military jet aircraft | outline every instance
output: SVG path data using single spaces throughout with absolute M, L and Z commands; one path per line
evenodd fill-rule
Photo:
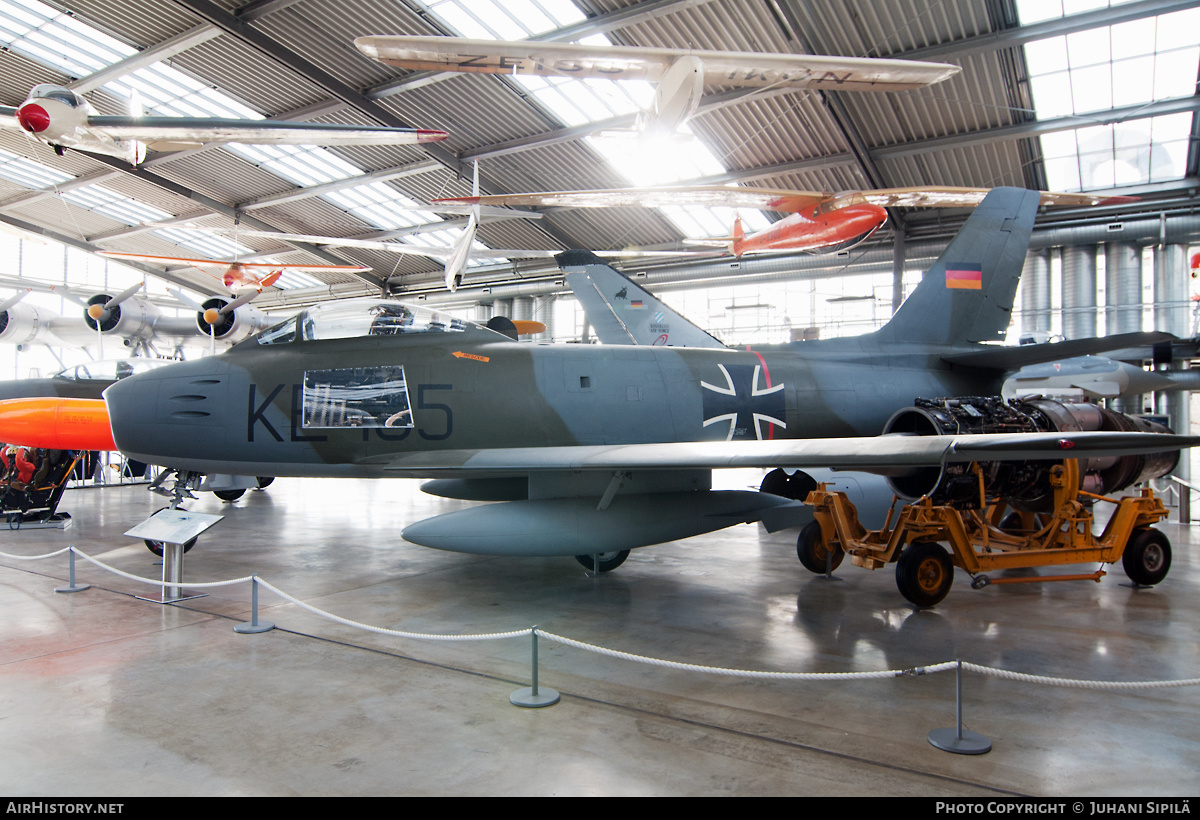
M 120 450 L 135 459 L 195 472 L 259 475 L 435 478 L 428 491 L 455 498 L 498 501 L 411 524 L 402 535 L 411 542 L 457 551 L 519 555 L 572 555 L 603 570 L 618 566 L 630 549 L 761 519 L 794 502 L 777 493 L 711 491 L 711 470 L 723 467 L 836 467 L 900 475 L 909 487 L 940 478 L 944 463 L 1147 453 L 1195 444 L 1197 439 L 1135 432 L 1062 432 L 1096 427 L 1067 413 L 1050 433 L 988 436 L 922 435 L 878 436 L 891 416 L 920 397 L 995 395 L 1015 349 L 1028 361 L 1061 356 L 1058 345 L 999 348 L 983 344 L 1004 333 L 1038 205 L 1037 192 L 1000 188 L 990 193 L 886 327 L 862 337 L 736 349 L 522 344 L 501 331 L 380 298 L 320 304 L 218 355 L 122 380 L 104 393 L 112 439 Z M 559 262 L 568 271 L 605 265 L 587 252 L 568 252 Z M 1132 344 L 1129 335 L 1075 344 L 1086 352 Z M 1119 471 L 1126 478 L 1142 476 L 1136 456 Z M 7 435 L 7 410 L 0 408 L 0 440 Z M 63 424 L 46 419 L 26 432 Z M 1157 341 L 1163 334 L 1132 334 Z
M 128 116 L 105 116 L 96 114 L 85 98 L 70 89 L 50 84 L 34 86 L 25 102 L 18 107 L 0 106 L 0 127 L 21 130 L 46 143 L 61 155 L 67 148 L 117 157 L 135 166 L 144 160 L 147 148 L 158 151 L 177 151 L 214 143 L 329 145 L 389 145 L 431 142 L 445 139 L 449 135 L 442 131 L 405 128 L 259 120 L 144 116 L 132 111 Z

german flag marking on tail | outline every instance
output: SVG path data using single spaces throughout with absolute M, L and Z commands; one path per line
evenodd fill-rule
M 980 264 L 965 263 L 948 264 L 946 268 L 946 287 L 953 289 L 982 289 L 982 268 Z

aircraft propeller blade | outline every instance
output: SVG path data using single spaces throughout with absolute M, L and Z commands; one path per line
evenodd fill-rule
M 199 313 L 204 313 L 204 307 L 178 289 L 169 288 L 168 292 L 187 307 Z
M 26 290 L 17 292 L 17 293 L 0 303 L 0 313 L 5 312 L 23 299 L 32 289 L 26 289 Z
M 118 306 L 139 291 L 144 285 L 139 282 L 109 300 L 102 305 L 98 303 L 90 305 L 87 309 L 87 315 L 94 320 L 98 322 L 107 317 L 111 309 Z

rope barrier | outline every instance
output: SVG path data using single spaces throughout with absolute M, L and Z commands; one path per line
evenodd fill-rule
M 1159 681 L 1114 682 L 1059 678 L 1015 672 L 967 662 L 951 661 L 905 669 L 868 672 L 821 673 L 779 672 L 713 667 L 649 657 L 590 644 L 545 631 L 535 626 L 506 632 L 466 634 L 421 633 L 383 628 L 351 620 L 307 604 L 257 576 L 252 575 L 232 580 L 202 583 L 168 584 L 193 588 L 212 588 L 250 582 L 263 586 L 284 600 L 327 620 L 380 635 L 420 640 L 453 642 L 506 639 L 529 636 L 539 636 L 563 645 L 614 658 L 666 668 L 705 674 L 773 680 L 818 681 L 868 680 L 925 675 L 960 669 L 999 678 L 1041 685 L 1109 690 L 1130 689 L 1175 688 L 1200 685 L 1200 678 Z M 35 556 L 21 556 L 0 552 L 0 557 L 22 560 L 39 560 L 73 552 L 96 566 L 128 579 L 157 586 L 164 586 L 162 579 L 149 579 L 116 569 L 84 553 L 72 545 L 51 553 Z

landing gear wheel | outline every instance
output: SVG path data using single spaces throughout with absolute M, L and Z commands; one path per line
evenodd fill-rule
M 260 476 L 256 477 L 258 489 L 263 489 L 271 485 L 271 484 L 275 479 L 274 477 L 266 476 Z
M 1151 586 L 1161 582 L 1167 575 L 1171 562 L 1171 550 L 1169 540 L 1162 532 L 1149 528 L 1138 528 L 1132 535 L 1123 553 L 1122 559 L 1123 567 L 1128 577 L 1138 585 Z
M 827 559 L 829 571 L 835 569 L 841 564 L 845 553 L 838 547 L 830 547 L 823 538 L 819 522 L 813 520 L 800 531 L 797 542 L 797 555 L 802 565 L 811 572 L 818 574 L 825 574 L 827 570 Z
M 940 544 L 930 541 L 919 541 L 913 543 L 902 552 L 896 566 L 897 585 L 902 595 L 913 604 L 923 607 L 931 607 L 943 600 L 948 593 L 953 582 L 953 564 L 949 554 Z
M 228 502 L 232 502 L 241 498 L 245 494 L 245 489 L 236 489 L 232 490 L 220 490 L 214 491 L 214 495 L 221 500 Z
M 159 557 L 164 557 L 164 542 L 147 539 L 143 539 L 146 546 L 152 553 Z M 183 548 L 185 554 L 199 541 L 197 536 L 184 543 Z M 170 508 L 163 508 L 155 512 L 156 514 L 164 509 Z M 184 508 L 180 507 L 178 511 L 184 511 Z
M 589 570 L 595 570 L 598 564 L 599 572 L 608 572 L 617 568 L 625 561 L 629 554 L 629 549 L 620 551 L 601 553 L 596 556 L 590 554 L 576 555 L 575 559 L 584 567 Z

